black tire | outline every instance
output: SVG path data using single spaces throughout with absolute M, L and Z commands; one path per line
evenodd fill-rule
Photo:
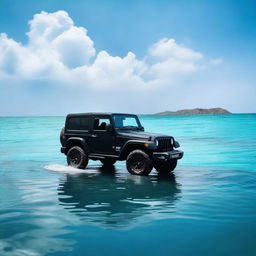
M 108 158 L 104 159 L 100 159 L 100 161 L 101 161 L 103 165 L 110 166 L 114 165 L 116 161 L 116 160 L 111 158 Z
M 133 150 L 128 156 L 126 161 L 126 165 L 127 169 L 131 174 L 136 175 L 148 175 L 151 171 L 153 167 L 153 162 L 149 155 L 145 152 L 142 150 Z
M 85 169 L 88 163 L 88 157 L 87 155 L 82 148 L 78 146 L 74 146 L 68 150 L 67 157 L 67 161 L 68 165 L 72 166 L 73 167 L 81 169 Z
M 177 160 L 170 160 L 165 162 L 161 161 L 155 161 L 154 163 L 154 167 L 158 172 L 162 174 L 166 174 L 171 172 L 176 168 L 177 164 Z
M 63 127 L 60 133 L 60 140 L 62 146 L 65 142 L 64 137 L 63 139 L 64 133 L 64 129 Z

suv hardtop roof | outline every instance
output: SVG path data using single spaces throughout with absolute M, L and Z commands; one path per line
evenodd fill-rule
M 124 113 L 120 113 L 104 112 L 88 112 L 86 113 L 72 113 L 67 115 L 67 117 L 74 116 L 78 116 L 93 115 L 131 115 L 136 116 L 136 114 Z

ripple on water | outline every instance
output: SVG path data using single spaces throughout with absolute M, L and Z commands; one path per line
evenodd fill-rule
M 159 176 L 154 171 L 148 177 L 132 176 L 121 166 L 109 168 L 94 166 L 90 166 L 85 170 L 78 170 L 70 167 L 53 164 L 34 172 L 33 165 L 23 174 L 20 181 L 16 174 L 15 179 L 11 179 L 12 172 L 6 176 L 15 184 L 14 190 L 16 199 L 4 209 L 0 210 L 0 231 L 0 237 L 2 241 L 0 245 L 0 255 L 22 255 L 24 248 L 24 240 L 29 246 L 29 251 L 25 255 L 39 255 L 46 254 L 52 251 L 66 252 L 72 249 L 75 241 L 71 239 L 63 239 L 74 232 L 72 227 L 92 226 L 100 228 L 115 230 L 131 230 L 136 227 L 142 227 L 146 224 L 155 225 L 160 221 L 165 221 L 167 225 L 172 226 L 176 222 L 189 225 L 193 223 L 220 226 L 225 226 L 229 223 L 236 226 L 256 218 L 254 201 L 256 180 L 253 173 L 236 170 L 218 170 L 203 168 L 178 167 L 174 174 L 165 177 Z

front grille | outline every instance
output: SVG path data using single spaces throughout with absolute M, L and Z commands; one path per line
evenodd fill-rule
M 159 137 L 161 138 L 157 138 L 158 144 L 158 148 L 157 146 L 158 151 L 168 151 L 173 149 L 173 145 L 174 139 L 171 137 Z

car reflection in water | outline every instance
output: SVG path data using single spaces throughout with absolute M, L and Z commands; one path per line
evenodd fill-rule
M 175 210 L 175 201 L 180 198 L 180 185 L 176 183 L 174 174 L 163 177 L 156 175 L 144 176 L 136 176 L 125 173 L 116 172 L 115 167 L 103 167 L 93 168 L 94 172 L 72 175 L 66 175 L 64 179 L 60 183 L 58 190 L 59 200 L 61 205 L 70 212 L 76 214 L 84 223 L 111 228 L 122 228 L 135 226 L 144 222 L 148 222 L 153 219 L 171 218 Z

